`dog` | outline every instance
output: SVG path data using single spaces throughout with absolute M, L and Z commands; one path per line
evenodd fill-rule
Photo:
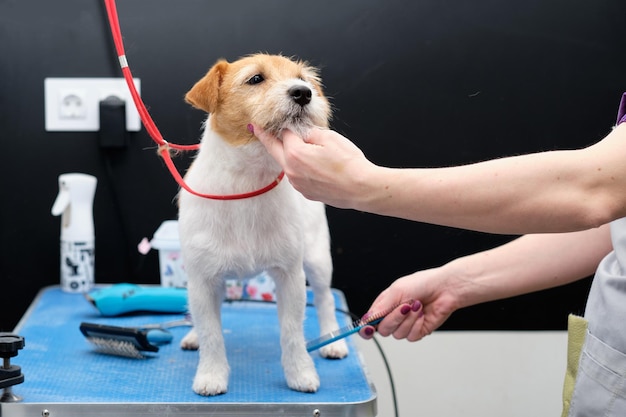
M 201 198 L 181 189 L 179 196 L 179 228 L 181 249 L 188 278 L 189 307 L 195 325 L 181 342 L 182 349 L 199 349 L 199 361 L 192 389 L 200 395 L 210 396 L 225 393 L 228 388 L 229 370 L 221 325 L 220 309 L 224 295 L 225 276 L 244 278 L 266 271 L 275 281 L 277 309 L 280 325 L 281 362 L 288 387 L 301 392 L 315 392 L 321 384 L 313 362 L 307 351 L 303 330 L 307 280 L 313 291 L 321 334 L 338 329 L 331 287 L 332 265 L 329 233 L 324 204 L 306 199 L 286 181 L 280 181 L 273 189 L 255 197 L 226 201 Z M 247 127 L 252 123 L 278 135 L 287 128 L 305 137 L 310 128 L 327 127 L 331 113 L 330 105 L 322 90 L 318 71 L 306 63 L 278 55 L 254 54 L 230 63 L 221 59 L 186 94 L 185 99 L 191 105 L 208 113 L 198 153 L 185 176 L 186 183 L 196 192 L 232 194 L 250 192 L 278 180 L 281 168 Z M 338 359 L 348 355 L 347 343 L 341 340 L 320 349 L 322 357 Z

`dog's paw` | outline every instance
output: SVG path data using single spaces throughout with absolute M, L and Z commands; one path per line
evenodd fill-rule
M 293 377 L 286 376 L 287 384 L 291 389 L 302 392 L 308 392 L 313 393 L 317 391 L 320 385 L 319 376 L 315 370 L 308 370 L 300 372 L 297 376 Z
M 228 386 L 228 375 L 224 376 L 221 376 L 213 374 L 205 374 L 199 375 L 197 374 L 194 379 L 193 384 L 193 388 L 194 392 L 200 395 L 205 396 L 213 396 L 223 394 L 227 392 Z
M 196 332 L 195 329 L 191 329 L 181 341 L 180 345 L 182 349 L 189 350 L 197 350 L 199 347 L 198 337 Z
M 321 348 L 320 349 L 320 355 L 325 358 L 330 359 L 342 359 L 348 355 L 348 347 L 345 340 L 339 340 Z
M 302 392 L 316 392 L 320 385 L 320 380 L 314 365 L 313 361 L 309 355 L 307 353 L 301 360 L 297 361 L 292 360 L 284 364 L 286 382 L 290 389 Z

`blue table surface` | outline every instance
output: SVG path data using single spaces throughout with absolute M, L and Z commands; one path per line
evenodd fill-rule
M 178 319 L 181 315 L 162 314 L 156 315 L 133 315 L 110 318 L 101 317 L 96 309 L 80 294 L 63 293 L 57 286 L 43 289 L 16 330 L 26 340 L 26 346 L 11 362 L 20 366 L 25 377 L 25 383 L 14 387 L 14 391 L 24 398 L 24 403 L 55 403 L 59 402 L 104 403 L 251 403 L 358 403 L 372 400 L 376 394 L 364 370 L 352 336 L 347 339 L 350 350 L 349 356 L 341 360 L 330 360 L 322 358 L 317 351 L 311 353 L 320 376 L 321 386 L 317 393 L 300 393 L 287 388 L 280 362 L 279 329 L 275 305 L 243 302 L 225 303 L 222 309 L 223 328 L 231 373 L 228 393 L 213 397 L 204 397 L 194 393 L 191 386 L 197 363 L 197 351 L 183 351 L 178 344 L 189 328 L 183 327 L 170 329 L 174 337 L 172 343 L 161 347 L 156 356 L 146 359 L 133 359 L 97 353 L 79 330 L 79 323 L 84 321 L 121 326 L 136 326 Z M 320 336 L 314 307 L 306 307 L 305 336 L 308 340 Z M 345 299 L 340 291 L 333 290 L 337 306 L 346 310 Z M 338 311 L 337 316 L 341 326 L 350 323 L 353 319 Z

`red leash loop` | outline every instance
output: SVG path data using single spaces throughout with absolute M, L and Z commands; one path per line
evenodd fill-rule
M 234 200 L 250 198 L 260 195 L 272 189 L 278 185 L 285 175 L 283 170 L 275 180 L 263 188 L 250 192 L 240 194 L 220 195 L 201 194 L 193 190 L 186 184 L 174 165 L 169 153 L 168 145 L 163 145 L 159 151 L 172 175 L 179 185 L 188 192 L 197 196 L 217 200 Z
M 181 188 L 194 195 L 205 198 L 219 200 L 233 200 L 249 198 L 262 194 L 276 187 L 284 177 L 284 171 L 282 171 L 275 180 L 263 188 L 250 192 L 238 194 L 224 195 L 219 195 L 205 194 L 194 191 L 187 185 L 175 166 L 170 154 L 170 149 L 186 151 L 199 149 L 201 144 L 188 145 L 172 144 L 167 142 L 162 136 L 151 117 L 144 104 L 135 86 L 131 72 L 127 62 L 121 32 L 118 16 L 116 8 L 115 0 L 104 0 L 107 12 L 109 23 L 122 72 L 127 84 L 134 102 L 143 124 L 150 136 L 159 146 L 159 153 L 163 159 L 171 174 Z

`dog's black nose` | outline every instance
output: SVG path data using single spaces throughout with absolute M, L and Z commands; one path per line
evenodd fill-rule
M 295 102 L 301 106 L 304 106 L 310 103 L 312 97 L 312 93 L 311 89 L 305 86 L 294 86 L 288 90 L 289 95 L 292 97 Z

